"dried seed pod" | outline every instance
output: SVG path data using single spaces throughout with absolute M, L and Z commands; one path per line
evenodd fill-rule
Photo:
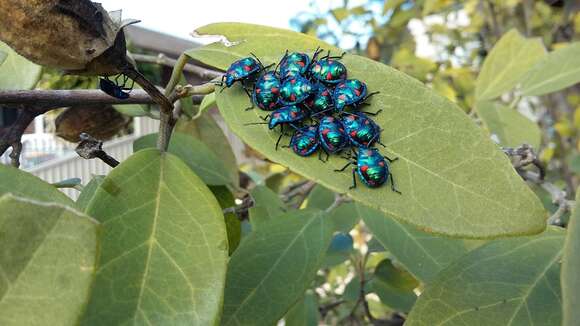
M 88 133 L 96 138 L 104 141 L 109 139 L 116 135 L 127 126 L 129 119 L 109 105 L 104 106 L 100 105 L 90 105 L 81 107 L 79 106 L 69 108 L 62 112 L 55 120 L 56 132 L 57 136 L 71 142 L 79 142 L 81 133 Z
M 1 0 L 0 5 L 0 39 L 6 43 L 17 52 L 28 59 L 38 64 L 64 70 L 76 74 L 109 75 L 120 73 L 123 67 L 127 66 L 125 38 L 122 29 L 125 25 L 136 21 L 130 21 L 123 24 L 120 20 L 114 21 L 101 5 L 87 0 Z

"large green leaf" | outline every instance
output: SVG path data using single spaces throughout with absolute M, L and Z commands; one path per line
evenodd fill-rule
M 178 158 L 169 153 L 161 154 L 156 149 L 147 149 L 136 153 L 110 172 L 97 191 L 87 210 L 89 214 L 103 223 L 102 245 L 94 289 L 83 323 L 87 325 L 113 325 L 144 324 L 163 325 L 186 324 L 213 325 L 219 322 L 228 253 L 226 229 L 220 206 L 206 185 Z
M 444 270 L 432 283 L 427 285 L 410 314 L 405 325 L 411 326 L 418 325 L 534 325 L 561 325 L 560 276 L 560 264 L 563 249 L 564 233 L 561 229 L 550 228 L 542 234 L 537 236 L 493 241 L 473 251 Z
M 267 187 L 265 186 L 259 185 L 252 189 L 250 193 L 254 201 L 254 206 L 250 208 L 249 212 L 251 225 L 254 230 L 259 228 L 285 212 L 286 208 L 284 204 L 278 195 Z
M 400 159 L 391 166 L 398 187 L 402 195 L 392 192 L 388 185 L 375 189 L 368 188 L 361 184 L 355 189 L 348 189 L 353 180 L 349 172 L 337 173 L 332 170 L 343 167 L 345 160 L 335 155 L 325 164 L 314 156 L 303 158 L 286 149 L 275 150 L 275 143 L 279 136 L 279 130 L 272 131 L 263 125 L 245 125 L 259 120 L 260 110 L 244 111 L 248 96 L 237 86 L 217 94 L 218 107 L 230 128 L 252 147 L 269 158 L 334 191 L 347 194 L 354 199 L 375 208 L 379 208 L 396 218 L 418 226 L 429 231 L 457 236 L 476 237 L 538 233 L 544 229 L 546 214 L 537 198 L 516 173 L 507 158 L 480 128 L 475 125 L 458 107 L 411 78 L 380 63 L 358 56 L 346 55 L 343 61 L 348 68 L 351 77 L 363 80 L 367 83 L 370 91 L 381 91 L 371 101 L 370 111 L 385 110 L 374 119 L 383 128 L 382 141 L 388 146 L 380 152 Z
M 375 238 L 412 274 L 418 279 L 427 283 L 431 281 L 440 271 L 451 263 L 479 245 L 481 241 L 454 239 L 438 236 L 422 232 L 411 226 L 401 223 L 379 211 L 357 204 L 356 206 L 361 217 Z
M 25 90 L 34 88 L 34 87 L 40 78 L 42 68 L 19 55 L 4 43 L 0 41 L 0 51 L 7 55 L 6 56 L 3 62 L 0 62 L 0 90 Z
M 234 181 L 233 177 L 226 168 L 220 159 L 210 150 L 206 144 L 188 135 L 176 132 L 172 136 L 169 145 L 168 152 L 177 156 L 182 160 L 208 185 L 221 185 L 232 184 Z M 134 153 L 145 148 L 155 148 L 157 139 L 157 134 L 151 134 L 142 137 L 136 140 L 133 145 Z
M 333 220 L 335 231 L 339 232 L 348 233 L 359 220 L 358 212 L 356 210 L 354 203 L 343 203 L 328 212 L 329 218 Z M 335 199 L 335 193 L 320 185 L 316 185 L 307 198 L 306 203 L 306 207 L 311 208 L 315 208 L 325 210 L 332 205 Z
M 318 326 L 319 313 L 317 299 L 314 293 L 309 292 L 305 294 L 304 298 L 298 301 L 288 312 L 284 318 L 285 322 L 285 326 Z
M 6 59 L 8 55 L 6 52 L 0 51 L 0 65 L 4 64 L 3 63 Z
M 206 144 L 208 148 L 214 152 L 229 172 L 237 187 L 239 179 L 237 161 L 230 142 L 220 127 L 208 111 L 194 120 L 180 120 L 175 129 L 176 131 L 190 135 Z
M 75 203 L 75 207 L 80 210 L 84 212 L 94 198 L 94 196 L 99 186 L 103 183 L 105 176 L 98 175 L 93 177 L 93 178 L 82 190 L 76 202 Z
M 76 324 L 85 308 L 88 300 L 90 288 L 93 280 L 97 253 L 97 235 L 98 223 L 85 215 L 60 204 L 42 202 L 7 195 L 0 197 L 0 325 L 6 326 L 35 325 L 72 325 Z
M 29 173 L 13 167 L 1 164 L 0 165 L 0 195 L 11 193 L 15 196 L 29 198 L 45 202 L 53 202 L 73 207 L 74 206 L 74 202 L 62 192 L 58 190 L 53 186 L 48 183 Z
M 486 58 L 476 83 L 476 99 L 479 101 L 493 99 L 512 89 L 519 82 L 521 78 L 529 69 L 546 55 L 545 49 L 540 39 L 527 39 L 520 34 L 517 30 L 512 29 L 501 38 L 494 47 Z
M 502 146 L 509 147 L 517 147 L 525 143 L 533 146 L 534 149 L 539 149 L 541 141 L 541 130 L 537 124 L 514 109 L 489 101 L 477 103 L 477 110 L 478 116 L 482 119 L 490 134 L 497 136 Z
M 560 90 L 580 82 L 580 42 L 576 42 L 554 51 L 550 53 L 540 61 L 526 74 L 522 80 L 522 91 L 523 95 L 532 96 L 537 96 Z
M 238 246 L 241 240 L 241 222 L 238 218 L 236 214 L 229 212 L 224 214 L 224 218 L 228 237 L 228 252 L 230 256 Z M 224 186 L 214 186 L 209 188 L 210 189 L 218 201 L 222 209 L 230 208 L 236 206 L 235 201 L 234 195 Z
M 398 311 L 409 312 L 417 299 L 414 289 L 420 284 L 406 271 L 395 267 L 388 258 L 379 263 L 375 269 L 374 277 L 371 281 L 370 287 L 370 291 L 376 293 L 382 303 Z
M 233 62 L 241 58 L 248 57 L 252 52 L 265 64 L 273 63 L 281 58 L 286 50 L 297 51 L 312 52 L 318 47 L 337 53 L 341 53 L 341 50 L 329 44 L 314 37 L 300 33 L 288 30 L 259 25 L 240 23 L 217 23 L 204 26 L 195 31 L 201 35 L 222 35 L 226 37 L 229 42 L 240 42 L 232 46 L 226 46 L 222 43 L 214 43 L 206 46 L 193 49 L 186 52 L 187 55 L 196 60 L 214 67 L 224 70 L 228 68 Z M 246 105 L 247 107 L 248 101 L 246 96 Z
M 565 245 L 562 269 L 562 279 L 561 279 L 563 303 L 563 326 L 571 326 L 576 325 L 580 319 L 580 310 L 577 308 L 580 307 L 580 217 L 580 187 L 576 193 L 576 206 L 568 224 L 568 233 L 565 241 Z
M 323 259 L 332 235 L 332 225 L 323 212 L 310 211 L 295 211 L 279 217 L 250 234 L 240 245 L 231 258 L 228 268 L 222 321 L 222 325 L 273 325 L 303 296 L 306 289 L 314 278 Z

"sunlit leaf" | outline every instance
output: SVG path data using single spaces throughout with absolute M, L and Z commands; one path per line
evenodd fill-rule
M 4 53 L 5 57 L 0 64 L 0 90 L 25 90 L 34 88 L 34 87 L 40 78 L 42 68 L 38 65 L 34 64 L 18 54 L 4 43 L 0 41 L 0 52 Z
M 314 278 L 321 264 L 331 239 L 332 231 L 331 224 L 324 213 L 313 211 L 294 211 L 278 218 L 265 225 L 260 229 L 253 232 L 244 239 L 231 258 L 228 268 L 222 321 L 222 325 L 273 325 L 303 296 L 306 289 Z
M 549 228 L 546 232 L 536 236 L 493 241 L 471 252 L 441 272 L 432 283 L 427 285 L 410 314 L 405 325 L 560 325 L 562 319 L 560 285 L 560 263 L 563 251 L 564 233 L 561 229 Z
M 234 182 L 233 177 L 226 168 L 220 159 L 210 150 L 206 144 L 188 135 L 176 132 L 172 136 L 169 145 L 168 152 L 177 156 L 182 160 L 208 185 L 225 185 Z M 158 134 L 151 134 L 142 137 L 136 140 L 133 145 L 134 152 L 147 148 L 155 148 Z
M 268 130 L 267 126 L 245 124 L 260 121 L 261 110 L 244 111 L 247 96 L 238 86 L 217 94 L 218 106 L 229 127 L 253 148 L 275 162 L 287 166 L 295 172 L 313 180 L 338 193 L 346 193 L 354 199 L 389 213 L 394 217 L 433 232 L 458 236 L 481 237 L 491 237 L 500 235 L 537 233 L 544 229 L 546 214 L 536 197 L 516 173 L 507 158 L 480 128 L 475 125 L 459 108 L 411 78 L 384 65 L 358 56 L 346 55 L 343 60 L 348 68 L 351 77 L 364 80 L 371 91 L 381 91 L 372 100 L 366 110 L 373 111 L 383 109 L 382 113 L 374 118 L 377 124 L 383 128 L 382 139 L 387 148 L 380 151 L 388 156 L 400 158 L 390 166 L 401 195 L 392 192 L 388 185 L 377 189 L 370 189 L 361 184 L 355 189 L 348 189 L 353 180 L 349 172 L 337 173 L 332 170 L 343 167 L 345 160 L 333 155 L 327 163 L 320 162 L 315 156 L 303 158 L 286 149 L 275 150 L 275 143 L 279 135 L 279 130 Z M 289 142 L 287 137 L 281 143 Z
M 312 52 L 319 46 L 334 53 L 339 53 L 343 51 L 329 44 L 314 37 L 288 30 L 259 25 L 239 23 L 217 23 L 204 26 L 196 30 L 197 33 L 203 35 L 223 35 L 231 42 L 240 42 L 227 48 L 223 43 L 216 43 L 206 46 L 192 49 L 186 52 L 187 55 L 196 60 L 214 67 L 225 70 L 235 61 L 241 58 L 246 57 L 253 53 L 260 58 L 264 64 L 272 63 L 280 59 L 286 50 Z M 246 107 L 249 102 L 246 96 Z
M 97 222 L 83 214 L 60 204 L 41 202 L 7 195 L 0 198 L 0 289 L 0 325 L 6 326 L 35 325 L 75 325 L 86 307 L 93 278 L 97 253 Z
M 540 39 L 527 39 L 520 34 L 517 30 L 512 29 L 499 40 L 486 58 L 476 83 L 476 97 L 478 101 L 493 99 L 512 89 L 532 66 L 541 60 L 546 54 L 545 49 Z
M 563 326 L 573 326 L 577 324 L 580 319 L 580 312 L 578 308 L 580 305 L 580 294 L 578 290 L 580 286 L 580 209 L 577 208 L 580 206 L 580 187 L 576 193 L 576 206 L 568 224 L 568 233 L 565 242 L 564 254 L 563 259 L 561 280 L 563 303 Z
M 580 42 L 576 42 L 562 48 L 557 49 L 546 56 L 541 60 L 526 74 L 522 80 L 522 91 L 523 95 L 532 96 L 537 96 L 557 91 L 565 88 L 580 82 Z
M 192 324 L 213 325 L 219 320 L 228 254 L 226 229 L 220 206 L 206 185 L 181 160 L 169 153 L 161 154 L 156 149 L 147 149 L 136 153 L 112 170 L 99 187 L 87 210 L 90 215 L 98 219 L 103 225 L 101 252 L 93 291 L 82 325 L 152 324 L 157 325 Z
M 523 144 L 530 144 L 534 149 L 538 150 L 541 142 L 541 131 L 537 123 L 534 122 L 514 109 L 489 101 L 477 103 L 477 113 L 484 123 L 491 135 L 495 135 L 498 139 L 501 146 L 508 147 L 517 147 Z

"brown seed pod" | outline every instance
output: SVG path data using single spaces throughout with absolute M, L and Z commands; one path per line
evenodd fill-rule
M 122 28 L 133 21 L 122 23 L 118 20 L 114 21 L 101 5 L 87 0 L 1 0 L 0 5 L 0 39 L 6 43 L 18 53 L 37 64 L 52 67 L 76 74 L 109 75 L 120 73 L 122 67 L 127 66 L 125 38 Z
M 86 106 L 77 106 L 69 108 L 62 112 L 55 120 L 56 132 L 57 136 L 71 142 L 80 142 L 79 135 L 84 132 L 89 134 L 97 139 L 104 141 L 110 139 L 127 126 L 129 119 L 109 105 L 104 106 L 100 105 L 90 105 Z

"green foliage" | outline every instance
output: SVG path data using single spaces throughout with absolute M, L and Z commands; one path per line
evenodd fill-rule
M 266 224 L 261 228 L 252 232 L 240 245 L 231 258 L 228 268 L 222 321 L 222 325 L 245 325 L 250 324 L 271 325 L 281 318 L 303 295 L 321 264 L 332 234 L 332 226 L 326 215 L 321 212 L 309 210 L 285 214 Z
M 265 186 L 256 186 L 250 193 L 254 203 L 253 207 L 251 207 L 249 211 L 251 224 L 253 229 L 256 230 L 285 212 L 286 208 L 284 204 L 278 196 L 279 195 Z
M 318 304 L 316 299 L 316 295 L 312 293 L 306 293 L 303 299 L 299 300 L 290 310 L 284 318 L 286 326 L 318 326 Z
M 577 289 L 580 289 L 580 257 L 578 254 L 580 251 L 580 211 L 578 208 L 580 201 L 580 191 L 577 191 L 576 202 L 576 206 L 573 214 L 570 219 L 564 249 L 561 280 L 563 305 L 563 326 L 574 326 L 580 319 L 580 311 L 577 309 L 580 304 L 580 294 Z
M 395 194 L 387 187 L 372 189 L 361 186 L 353 190 L 348 189 L 352 182 L 349 173 L 338 174 L 332 171 L 344 165 L 344 159 L 334 156 L 326 163 L 321 163 L 316 157 L 302 158 L 287 150 L 274 150 L 279 131 L 269 131 L 265 126 L 248 126 L 244 124 L 259 121 L 259 110 L 246 111 L 242 109 L 247 102 L 247 95 L 237 87 L 218 93 L 217 102 L 221 113 L 231 129 L 247 143 L 270 159 L 289 167 L 294 171 L 340 193 L 346 193 L 356 200 L 389 213 L 396 218 L 436 232 L 455 236 L 490 237 L 501 235 L 530 234 L 539 232 L 545 228 L 545 213 L 536 197 L 514 172 L 505 156 L 457 107 L 410 78 L 384 65 L 356 56 L 347 55 L 343 59 L 351 77 L 365 80 L 370 90 L 381 92 L 373 97 L 371 108 L 383 108 L 384 112 L 374 119 L 383 129 L 382 138 L 387 147 L 383 152 L 387 155 L 400 158 L 391 167 L 399 189 L 404 195 Z M 218 64 L 221 59 L 217 53 L 213 58 L 205 60 L 207 64 Z
M 526 39 L 516 30 L 511 30 L 502 37 L 494 47 L 485 61 L 477 80 L 476 89 L 476 97 L 478 101 L 491 100 L 512 89 L 521 79 L 525 75 L 529 68 L 545 57 L 546 52 L 542 43 L 539 39 Z
M 223 70 L 227 69 L 231 63 L 243 57 L 247 57 L 251 51 L 265 64 L 271 63 L 279 60 L 286 50 L 312 52 L 319 46 L 334 53 L 340 53 L 341 50 L 316 38 L 288 30 L 259 25 L 238 23 L 218 23 L 207 25 L 197 29 L 195 32 L 201 35 L 222 35 L 226 37 L 228 41 L 237 44 L 233 46 L 227 47 L 222 43 L 214 43 L 200 48 L 196 48 L 188 51 L 185 53 L 193 59 Z
M 0 276 L 0 324 L 8 326 L 33 325 L 72 325 L 76 323 L 84 310 L 92 283 L 97 253 L 97 237 L 98 223 L 85 215 L 60 204 L 48 203 L 16 197 L 9 194 L 0 197 Z
M 580 82 L 580 43 L 576 42 L 556 50 L 544 57 L 526 74 L 522 80 L 522 94 L 528 96 L 538 96 L 557 91 Z
M 439 237 L 428 233 L 422 232 L 411 226 L 403 224 L 379 211 L 357 204 L 356 206 L 360 215 L 374 236 L 397 260 L 403 266 L 418 279 L 427 283 L 433 280 L 439 272 L 451 263 L 479 245 L 481 241 L 454 239 Z
M 99 187 L 87 210 L 88 214 L 98 219 L 103 225 L 102 244 L 93 292 L 83 321 L 83 325 L 122 324 L 126 323 L 147 324 L 174 324 L 191 323 L 211 325 L 219 321 L 228 253 L 225 223 L 219 205 L 205 184 L 182 162 L 170 153 L 160 154 L 157 150 L 149 149 L 137 152 L 112 171 Z
M 370 286 L 372 292 L 376 293 L 379 297 L 382 303 L 398 311 L 409 312 L 413 306 L 417 298 L 416 294 L 413 291 L 419 284 L 407 271 L 399 269 L 393 265 L 392 260 L 386 259 L 380 262 L 375 269 L 374 273 L 374 277 Z
M 493 241 L 471 252 L 441 272 L 432 283 L 427 285 L 408 318 L 406 325 L 543 325 L 559 325 L 561 321 L 560 289 L 559 285 L 560 263 L 563 249 L 564 231 L 550 227 L 547 231 L 537 236 Z
M 0 90 L 18 90 L 33 89 L 40 78 L 42 68 L 19 55 L 4 43 L 0 41 L 0 58 L 4 57 L 0 62 L 0 86 Z
M 9 193 L 19 197 L 23 197 L 45 202 L 53 202 L 72 207 L 74 206 L 74 202 L 63 193 L 59 191 L 53 186 L 45 182 L 37 177 L 18 169 L 6 165 L 0 164 L 0 187 L 0 196 Z
M 226 168 L 220 159 L 202 142 L 188 135 L 180 133 L 174 133 L 169 144 L 168 152 L 177 156 L 191 168 L 207 185 L 220 185 L 233 184 L 233 177 Z M 136 140 L 133 145 L 134 152 L 148 148 L 154 148 L 156 145 L 157 134 L 151 134 L 142 137 Z
M 508 147 L 517 147 L 523 144 L 528 144 L 532 145 L 534 149 L 540 148 L 541 138 L 541 131 L 537 124 L 514 109 L 492 102 L 486 101 L 477 103 L 477 114 L 482 120 L 491 135 L 495 135 L 498 139 L 501 146 Z
M 228 240 L 228 244 L 229 256 L 233 253 L 238 246 L 241 240 L 241 223 L 237 216 L 233 213 L 224 213 L 224 218 L 227 232 Z M 230 208 L 235 207 L 235 199 L 232 193 L 224 186 L 213 186 L 215 187 L 210 187 L 210 189 L 218 201 L 222 209 Z
M 94 199 L 96 191 L 103 182 L 105 178 L 104 176 L 95 176 L 82 190 L 80 194 L 75 203 L 75 207 L 81 211 L 85 212 L 91 201 Z

